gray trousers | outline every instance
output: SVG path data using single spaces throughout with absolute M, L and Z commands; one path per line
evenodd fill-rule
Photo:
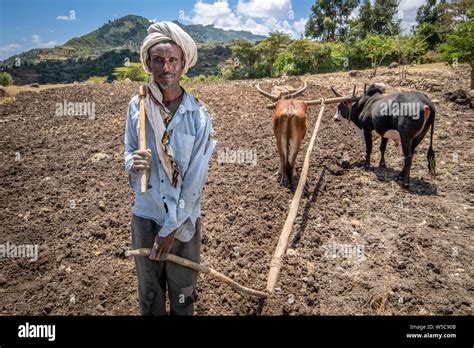
M 139 256 L 135 258 L 136 269 L 138 280 L 138 286 L 140 309 L 142 315 L 167 315 L 166 308 L 166 290 L 168 290 L 170 305 L 170 315 L 193 315 L 194 307 L 194 303 L 197 298 L 196 291 L 196 284 L 198 272 L 186 267 L 167 261 L 156 261 L 144 256 Z M 154 221 L 133 215 L 131 224 L 132 236 L 132 244 L 133 248 L 152 248 L 154 243 L 154 239 L 161 227 L 157 224 Z M 201 236 L 200 238 L 201 226 L 200 217 L 196 222 L 196 232 L 193 237 L 189 242 L 182 242 L 175 239 L 170 253 L 190 260 L 199 263 L 200 259 Z

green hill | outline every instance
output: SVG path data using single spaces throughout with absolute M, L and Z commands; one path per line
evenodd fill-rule
M 37 76 L 37 82 L 44 83 L 51 83 L 80 81 L 94 75 L 108 76 L 111 66 L 116 63 L 117 59 L 111 64 L 111 55 L 107 52 L 118 52 L 120 59 L 120 66 L 123 62 L 123 52 L 132 52 L 130 60 L 135 61 L 139 58 L 137 53 L 150 25 L 150 21 L 145 17 L 133 15 L 128 15 L 106 23 L 98 29 L 79 37 L 73 38 L 62 45 L 54 48 L 33 49 L 8 58 L 2 62 L 3 68 L 11 73 L 16 84 L 32 83 L 32 76 Z M 264 39 L 264 36 L 254 35 L 249 32 L 241 31 L 225 31 L 210 25 L 185 25 L 175 21 L 197 42 L 199 51 L 199 60 L 197 66 L 190 71 L 189 75 L 217 73 L 217 65 L 229 57 L 231 53 L 227 45 L 235 39 L 242 38 L 254 42 Z M 21 67 L 16 67 L 15 63 L 20 58 Z M 91 61 L 108 59 L 105 63 Z M 107 66 L 104 70 L 100 70 L 100 66 Z M 47 71 L 53 67 L 55 71 Z M 23 78 L 28 74 L 28 79 Z M 36 71 L 36 75 L 31 71 Z

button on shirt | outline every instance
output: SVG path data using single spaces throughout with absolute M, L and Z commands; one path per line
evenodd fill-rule
M 156 149 L 154 132 L 147 118 L 146 129 L 147 148 L 151 150 L 151 158 L 147 189 L 144 193 L 140 193 L 140 181 L 141 173 L 132 172 L 133 162 L 133 152 L 139 148 L 139 97 L 135 95 L 130 102 L 127 115 L 125 134 L 125 168 L 129 176 L 129 185 L 136 195 L 132 210 L 135 215 L 152 220 L 161 226 L 159 233 L 160 237 L 166 237 L 176 229 L 175 238 L 183 242 L 190 241 L 195 232 L 196 219 L 201 216 L 201 197 L 202 189 L 207 181 L 208 163 L 217 142 L 211 137 L 213 130 L 210 116 L 202 105 L 191 95 L 184 90 L 183 99 L 167 128 L 171 132 L 170 143 L 175 159 L 180 171 L 180 178 L 176 187 L 172 186 L 160 162 Z

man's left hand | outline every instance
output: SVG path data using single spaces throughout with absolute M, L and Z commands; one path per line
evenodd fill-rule
M 167 237 L 161 237 L 158 235 L 156 235 L 155 240 L 153 247 L 153 248 L 149 257 L 150 259 L 160 261 L 165 261 L 172 247 L 174 240 L 176 231 L 171 232 Z

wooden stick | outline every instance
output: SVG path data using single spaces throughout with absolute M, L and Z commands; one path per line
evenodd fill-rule
M 340 97 L 324 99 L 320 99 L 304 101 L 308 106 L 317 105 L 321 105 L 324 100 L 324 104 L 332 104 L 350 101 L 355 101 L 355 97 L 351 97 L 347 96 L 348 97 Z M 277 102 L 276 102 L 269 104 L 266 106 L 269 110 L 275 108 Z
M 279 276 L 280 270 L 282 266 L 282 257 L 286 252 L 294 221 L 296 217 L 300 200 L 303 192 L 309 168 L 310 157 L 320 125 L 325 106 L 325 101 L 321 100 L 322 105 L 310 142 L 305 158 L 301 174 L 296 191 L 295 192 L 286 221 L 280 236 L 278 243 L 271 261 L 269 275 L 268 275 L 266 291 L 271 295 L 273 291 Z
M 228 285 L 235 290 L 242 293 L 252 296 L 262 298 L 267 298 L 267 293 L 248 288 L 238 283 L 226 276 L 207 266 L 199 264 L 189 260 L 169 253 L 166 260 L 183 266 L 189 268 L 193 269 L 199 272 L 208 274 L 212 277 Z M 151 249 L 143 248 L 141 249 L 128 250 L 125 252 L 125 256 L 149 256 L 151 252 Z
M 140 100 L 139 109 L 140 114 L 139 115 L 139 150 L 146 150 L 146 115 L 144 103 L 144 99 L 146 95 L 145 87 L 140 85 L 139 92 L 139 96 Z M 142 193 L 146 191 L 147 187 L 147 171 L 144 171 L 140 178 L 140 190 Z

